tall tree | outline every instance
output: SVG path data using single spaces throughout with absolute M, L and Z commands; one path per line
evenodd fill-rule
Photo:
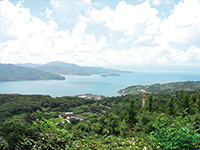
M 119 117 L 112 112 L 112 113 L 109 114 L 107 120 L 106 118 L 107 128 L 106 126 L 107 130 L 108 128 L 109 134 L 113 134 L 118 135 L 120 131 L 119 126 L 120 125 L 119 121 Z
M 169 115 L 174 115 L 175 111 L 174 110 L 174 97 L 172 96 L 173 97 L 169 98 L 167 103 L 168 105 L 168 111 Z
M 148 97 L 149 101 L 149 112 L 152 112 L 153 110 L 153 95 L 151 93 Z
M 137 121 L 136 116 L 137 112 L 135 108 L 136 107 L 135 104 L 135 99 L 133 98 L 129 100 L 131 101 L 130 102 L 128 106 L 127 111 L 128 112 L 127 115 L 126 120 L 129 125 L 129 129 L 131 129 L 136 122 Z
M 197 91 L 193 94 L 192 95 L 191 100 L 192 98 L 194 105 L 193 103 L 192 111 L 195 113 L 193 114 L 200 113 L 200 90 L 198 91 Z
M 186 105 L 185 104 L 186 92 L 183 90 L 182 89 L 179 93 L 178 92 L 179 96 L 176 102 L 177 107 L 177 111 L 180 113 L 184 113 L 182 112 L 184 111 L 186 107 L 185 108 Z

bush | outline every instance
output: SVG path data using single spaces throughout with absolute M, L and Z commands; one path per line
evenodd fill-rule
M 136 126 L 135 124 L 134 130 L 135 134 L 141 133 L 142 134 L 148 134 L 155 129 L 153 125 L 153 124 L 156 119 L 158 115 L 156 112 L 143 111 L 143 112 L 136 117 L 137 121 Z
M 51 120 L 44 119 L 42 116 L 41 112 L 37 111 L 37 116 L 35 117 L 39 118 L 31 124 L 28 124 L 16 123 L 12 121 L 8 121 L 1 125 L 0 128 L 0 140 L 1 138 L 0 144 L 0 148 L 3 149 L 7 149 L 5 148 L 12 149 L 60 149 L 64 149 L 69 146 L 70 146 L 72 141 L 71 141 L 73 134 L 68 131 L 69 130 L 59 128 L 55 122 Z
M 162 114 L 156 121 L 154 124 L 154 126 L 156 130 L 151 132 L 148 136 L 149 142 L 155 150 L 156 149 L 190 149 L 188 150 L 196 149 L 200 148 L 200 134 L 199 134 L 196 132 L 199 131 L 194 129 L 194 124 L 196 123 L 190 123 L 188 119 L 181 116 L 179 116 L 175 118 L 172 119 L 173 123 L 169 123 L 169 119 L 162 117 Z

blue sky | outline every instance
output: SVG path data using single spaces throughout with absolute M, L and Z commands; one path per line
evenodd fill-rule
M 134 66 L 189 66 L 200 67 L 200 0 L 187 0 L 183 1 L 173 0 L 169 1 L 165 0 L 129 0 L 125 1 L 115 0 L 44 0 L 40 1 L 28 0 L 23 1 L 13 0 L 14 1 L 0 0 L 1 12 L 1 30 L 0 53 L 0 63 L 46 63 L 52 61 L 61 61 L 86 66 L 102 66 L 107 68 L 128 69 L 134 69 Z

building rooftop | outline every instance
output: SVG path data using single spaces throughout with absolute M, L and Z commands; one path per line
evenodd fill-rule
M 65 112 L 65 115 L 69 115 L 67 116 L 73 115 L 73 112 Z

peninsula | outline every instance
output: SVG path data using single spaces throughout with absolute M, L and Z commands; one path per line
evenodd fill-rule
M 158 84 L 148 85 L 137 85 L 128 87 L 124 89 L 119 90 L 118 92 L 120 95 L 124 95 L 131 94 L 131 95 L 143 93 L 143 92 L 148 93 L 169 93 L 181 90 L 190 91 L 192 91 L 200 89 L 200 81 L 188 81 L 186 82 L 174 82 L 162 84 Z

